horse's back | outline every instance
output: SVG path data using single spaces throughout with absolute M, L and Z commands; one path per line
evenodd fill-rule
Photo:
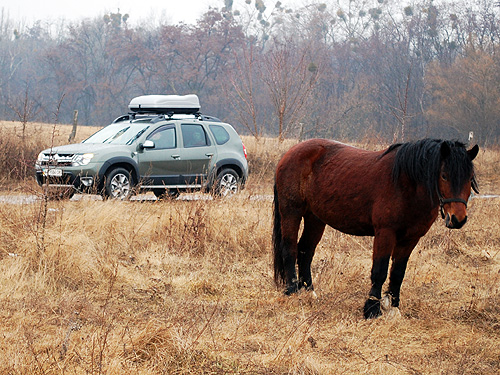
M 278 191 L 284 196 L 284 204 L 296 208 L 302 216 L 306 211 L 310 211 L 324 222 L 346 233 L 362 235 L 373 235 L 373 229 L 372 213 L 374 205 L 385 199 L 384 195 L 394 189 L 391 174 L 391 157 L 379 152 L 363 150 L 337 142 L 321 139 L 313 139 L 299 144 L 291 148 L 283 157 L 278 165 L 276 175 L 276 183 Z
M 278 164 L 276 174 L 277 181 L 283 184 L 298 182 L 302 189 L 308 187 L 312 188 L 325 183 L 331 184 L 333 182 L 346 184 L 356 190 L 360 179 L 364 179 L 384 173 L 389 178 L 391 166 L 387 163 L 379 161 L 382 153 L 359 149 L 342 143 L 323 139 L 312 139 L 293 146 L 282 158 Z

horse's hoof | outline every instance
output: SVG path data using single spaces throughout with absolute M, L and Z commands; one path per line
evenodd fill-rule
M 297 282 L 294 282 L 294 283 L 286 287 L 285 291 L 284 292 L 285 295 L 289 296 L 298 292 L 299 290 L 299 286 Z
M 386 294 L 380 301 L 381 310 L 384 312 L 389 312 L 392 306 L 392 297 L 390 294 Z
M 314 286 L 313 286 L 312 282 L 307 283 L 307 282 L 300 281 L 299 284 L 299 288 L 304 289 L 307 291 L 312 291 L 314 290 Z
M 315 291 L 314 292 L 314 287 L 312 283 L 311 283 L 308 285 L 307 283 L 303 283 L 303 287 L 304 287 L 306 292 L 309 292 L 311 296 L 313 299 L 317 299 L 318 297 Z
M 368 299 L 365 303 L 364 308 L 364 315 L 365 319 L 371 319 L 376 318 L 382 315 L 382 314 L 380 306 L 380 300 L 376 299 L 372 297 Z
M 384 312 L 384 317 L 389 320 L 398 319 L 402 317 L 400 310 L 396 307 L 391 307 L 389 310 L 385 311 Z

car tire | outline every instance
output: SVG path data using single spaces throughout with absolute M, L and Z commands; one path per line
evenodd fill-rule
M 176 189 L 166 189 L 156 188 L 158 189 L 153 189 L 153 192 L 155 196 L 156 196 L 158 200 L 169 199 L 176 199 L 180 194 L 180 192 Z
M 216 196 L 221 197 L 229 197 L 235 195 L 240 189 L 240 178 L 236 171 L 230 168 L 225 168 L 218 174 L 215 183 L 214 188 L 214 192 Z
M 119 167 L 110 170 L 105 176 L 105 184 L 102 195 L 104 199 L 112 199 L 125 200 L 129 198 L 132 194 L 133 188 L 133 180 L 131 174 L 127 169 Z

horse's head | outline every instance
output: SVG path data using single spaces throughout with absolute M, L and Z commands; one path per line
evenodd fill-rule
M 444 141 L 441 146 L 441 161 L 440 172 L 437 184 L 437 190 L 440 206 L 441 215 L 444 220 L 447 227 L 451 229 L 459 229 L 467 222 L 467 203 L 472 189 L 478 194 L 477 183 L 475 177 L 472 161 L 478 154 L 479 147 L 476 145 L 467 151 L 461 143 Z

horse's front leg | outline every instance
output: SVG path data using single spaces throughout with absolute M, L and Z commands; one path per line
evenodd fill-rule
M 392 307 L 399 307 L 400 299 L 400 291 L 401 287 L 405 274 L 409 257 L 414 248 L 418 242 L 418 239 L 407 243 L 403 246 L 399 245 L 395 249 L 392 256 L 392 263 L 391 267 L 390 276 L 389 287 L 387 292 L 391 297 L 392 303 Z
M 381 299 L 382 287 L 387 277 L 388 267 L 391 254 L 396 244 L 395 235 L 392 231 L 386 230 L 384 231 L 379 231 L 375 234 L 373 256 L 373 260 L 371 274 L 371 281 L 372 285 L 369 296 L 364 305 L 364 316 L 366 319 L 375 318 L 381 315 L 380 301 Z

